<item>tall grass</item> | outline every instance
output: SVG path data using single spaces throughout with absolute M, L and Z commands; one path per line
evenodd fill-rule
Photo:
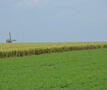
M 47 53 L 51 53 L 62 52 L 66 51 L 79 50 L 95 49 L 102 48 L 107 48 L 107 42 L 66 42 L 62 43 L 14 43 L 10 44 L 2 43 L 0 45 L 0 56 L 1 58 L 6 57 L 21 56 L 33 55 L 37 55 Z

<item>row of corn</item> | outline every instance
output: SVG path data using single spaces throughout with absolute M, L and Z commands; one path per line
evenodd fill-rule
M 64 52 L 67 51 L 82 50 L 94 49 L 103 48 L 107 48 L 107 45 L 102 45 L 104 46 L 100 45 L 88 45 L 84 46 L 74 46 L 66 47 L 52 48 L 40 49 L 36 49 L 22 50 L 16 51 L 16 50 L 5 52 L 7 51 L 0 51 L 0 58 L 9 57 L 22 56 L 27 56 L 34 55 L 38 55 L 48 53 Z

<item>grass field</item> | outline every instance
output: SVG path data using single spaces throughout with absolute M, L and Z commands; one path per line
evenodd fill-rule
M 90 50 L 76 51 L 52 54 L 46 54 L 38 56 L 30 56 L 20 57 L 8 58 L 4 58 L 0 59 L 0 90 L 107 90 L 107 49 L 99 49 L 95 50 Z

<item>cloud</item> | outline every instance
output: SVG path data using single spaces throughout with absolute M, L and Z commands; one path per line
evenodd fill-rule
M 50 0 L 20 0 L 18 4 L 16 5 L 19 7 L 30 7 L 39 5 L 41 3 L 46 3 Z

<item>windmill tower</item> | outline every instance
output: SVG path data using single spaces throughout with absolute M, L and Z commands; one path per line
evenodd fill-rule
M 11 42 L 15 41 L 17 40 L 12 40 L 11 33 L 9 31 L 9 39 L 6 40 L 6 43 L 13 43 Z

